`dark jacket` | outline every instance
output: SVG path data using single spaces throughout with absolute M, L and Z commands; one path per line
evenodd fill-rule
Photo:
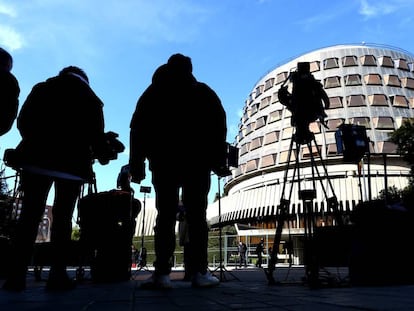
M 14 75 L 7 71 L 0 71 L 0 136 L 8 132 L 11 128 L 16 118 L 18 110 L 18 101 L 20 90 L 18 82 Z
M 50 170 L 72 174 L 87 179 L 92 176 L 92 148 L 102 136 L 104 132 L 103 104 L 86 82 L 71 73 L 61 76 L 53 77 L 34 86 L 23 105 L 17 119 L 17 126 L 23 139 L 16 149 L 21 157 L 22 163 Z
M 169 78 L 167 73 L 163 76 L 155 76 L 153 82 L 144 92 L 139 99 L 131 121 L 130 162 L 131 166 L 140 165 L 145 159 L 149 160 L 150 170 L 167 174 L 182 175 L 210 171 L 225 164 L 226 158 L 226 114 L 216 93 L 207 84 L 196 81 L 192 75 L 181 79 Z

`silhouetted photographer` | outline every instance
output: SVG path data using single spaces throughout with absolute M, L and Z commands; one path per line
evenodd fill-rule
M 116 139 L 117 134 L 112 132 L 105 133 L 104 126 L 103 103 L 89 85 L 88 77 L 82 69 L 75 66 L 69 66 L 62 69 L 58 74 L 34 85 L 22 106 L 17 118 L 17 127 L 22 138 L 16 148 L 7 150 L 5 157 L 5 163 L 20 172 L 20 184 L 23 195 L 20 214 L 11 241 L 10 263 L 7 279 L 2 288 L 11 291 L 21 291 L 25 289 L 27 267 L 30 263 L 39 223 L 42 219 L 49 194 L 53 185 L 55 192 L 52 212 L 53 222 L 51 229 L 51 247 L 50 260 L 51 264 L 46 289 L 51 290 L 68 290 L 74 288 L 74 280 L 70 279 L 66 271 L 67 259 L 69 255 L 72 229 L 72 215 L 83 184 L 94 181 L 93 164 L 96 158 L 103 166 L 118 155 L 124 148 L 123 144 Z

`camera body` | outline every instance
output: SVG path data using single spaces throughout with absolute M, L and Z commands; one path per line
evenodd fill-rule
M 231 144 L 226 142 L 226 146 L 225 163 L 222 167 L 216 168 L 213 170 L 216 175 L 220 177 L 224 177 L 230 175 L 231 175 L 230 167 L 238 167 L 239 150 L 240 149 L 236 147 L 231 145 Z
M 121 142 L 116 138 L 120 135 L 114 132 L 111 131 L 104 133 L 103 137 L 100 138 L 96 144 L 92 149 L 93 153 L 93 158 L 98 160 L 100 164 L 105 165 L 109 163 L 109 161 L 117 159 L 118 153 L 124 152 L 125 148 L 122 142 Z

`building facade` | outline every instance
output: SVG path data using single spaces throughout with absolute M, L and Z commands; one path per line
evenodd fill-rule
M 260 230 L 260 234 L 274 234 L 276 225 L 275 219 L 282 199 L 288 199 L 288 221 L 283 225 L 282 244 L 292 237 L 296 251 L 296 262 L 300 262 L 302 253 L 299 241 L 304 234 L 304 202 L 299 196 L 299 189 L 315 190 L 316 196 L 312 201 L 317 227 L 336 223 L 329 200 L 334 198 L 338 201 L 337 209 L 345 220 L 359 202 L 378 197 L 381 191 L 391 186 L 401 189 L 408 184 L 410 168 L 396 152 L 396 146 L 389 141 L 389 135 L 407 119 L 414 117 L 414 57 L 411 53 L 394 47 L 376 45 L 359 44 L 333 46 L 313 51 L 284 63 L 262 77 L 253 88 L 245 102 L 237 136 L 234 143 L 239 149 L 239 165 L 224 182 L 224 196 L 208 208 L 208 217 L 212 226 L 240 223 Z M 296 129 L 291 125 L 291 113 L 279 101 L 277 93 L 281 85 L 287 82 L 290 73 L 296 70 L 298 62 L 309 62 L 312 75 L 321 82 L 330 99 L 330 108 L 326 110 L 327 129 L 318 122 L 311 123 L 310 129 L 315 135 L 315 143 L 300 145 L 297 151 L 291 139 Z M 342 124 L 364 126 L 369 142 L 369 150 L 358 163 L 346 163 L 338 150 L 339 144 L 335 135 Z M 297 153 L 299 168 L 294 172 L 294 164 Z M 289 162 L 289 152 L 292 148 L 293 152 Z M 315 164 L 311 165 L 311 158 L 315 158 Z M 315 178 L 315 169 L 319 175 Z

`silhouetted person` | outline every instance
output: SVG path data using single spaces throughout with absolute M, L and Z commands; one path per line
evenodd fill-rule
M 134 194 L 134 190 L 131 186 L 130 184 L 131 182 L 131 178 L 130 169 L 129 165 L 126 165 L 122 166 L 120 171 L 118 175 L 117 182 L 117 188 L 123 191 L 125 191 L 129 192 L 133 195 Z
M 264 243 L 263 237 L 259 243 L 256 247 L 257 261 L 256 266 L 260 268 L 262 267 L 263 261 Z
M 241 241 L 240 240 L 238 245 L 239 259 L 240 261 L 239 264 L 240 269 L 242 266 L 247 267 L 247 247 L 245 243 Z
M 132 242 L 133 235 L 136 227 L 136 218 L 140 212 L 142 207 L 141 202 L 133 196 L 135 192 L 131 185 L 131 178 L 130 167 L 131 166 L 127 165 L 122 166 L 117 179 L 117 188 L 121 190 L 130 194 L 130 200 L 131 222 L 131 244 Z
M 207 198 L 210 187 L 212 171 L 220 173 L 226 162 L 226 114 L 216 93 L 207 85 L 196 80 L 192 73 L 192 64 L 190 58 L 180 54 L 173 54 L 167 63 L 159 67 L 154 74 L 152 83 L 140 97 L 131 121 L 130 148 L 130 162 L 132 182 L 140 183 L 145 177 L 145 166 L 144 161 L 148 159 L 156 196 L 157 219 L 156 219 L 154 243 L 156 258 L 154 264 L 155 270 L 151 278 L 142 284 L 146 288 L 171 288 L 170 276 L 171 268 L 170 260 L 175 249 L 176 208 L 179 202 L 179 189 L 182 188 L 182 200 L 185 207 L 189 233 L 189 257 L 192 261 L 190 265 L 192 270 L 192 287 L 206 287 L 218 285 L 220 281 L 208 271 L 207 247 L 208 243 L 208 229 L 206 220 Z
M 21 211 L 12 241 L 12 262 L 9 270 L 10 274 L 3 287 L 7 290 L 18 291 L 25 289 L 26 270 L 31 258 L 39 224 L 42 218 L 51 186 L 54 185 L 55 193 L 52 213 L 53 217 L 51 229 L 51 266 L 46 287 L 50 290 L 64 290 L 74 288 L 74 282 L 66 274 L 66 260 L 71 240 L 73 211 L 81 190 L 81 185 L 93 179 L 93 150 L 103 142 L 104 128 L 103 103 L 89 86 L 88 77 L 81 68 L 70 66 L 61 70 L 58 75 L 35 85 L 25 101 L 17 118 L 17 127 L 23 139 L 15 149 L 14 166 L 20 170 L 20 181 L 23 194 Z
M 14 75 L 10 72 L 13 66 L 13 58 L 7 51 L 0 47 L 0 136 L 1 136 L 8 132 L 11 128 L 17 115 L 18 109 L 19 99 L 20 90 L 18 82 Z
M 134 244 L 132 244 L 131 247 L 131 262 L 132 266 L 136 267 L 137 264 L 139 259 L 139 253 Z

